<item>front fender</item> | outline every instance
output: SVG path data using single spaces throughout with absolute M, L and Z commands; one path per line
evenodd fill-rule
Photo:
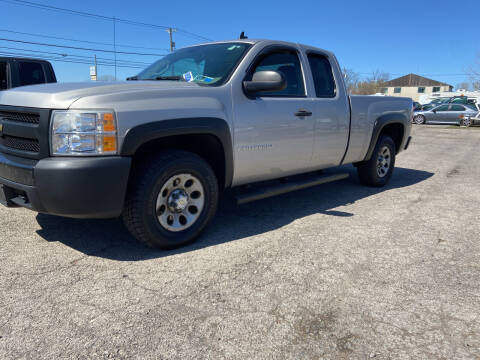
M 229 126 L 225 120 L 219 118 L 203 117 L 198 118 L 186 118 L 155 121 L 136 126 L 130 129 L 125 135 L 121 149 L 120 154 L 126 156 L 133 156 L 139 147 L 150 141 L 172 136 L 183 135 L 204 134 L 213 135 L 219 140 L 223 147 L 225 158 L 225 185 L 228 186 L 232 183 L 233 175 L 233 148 L 231 134 Z

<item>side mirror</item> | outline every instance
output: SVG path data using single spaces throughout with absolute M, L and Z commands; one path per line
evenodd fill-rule
M 244 81 L 243 84 L 244 90 L 249 94 L 254 94 L 259 92 L 272 91 L 280 91 L 286 88 L 287 83 L 284 77 L 280 72 L 274 71 L 261 71 L 254 73 L 251 81 Z
M 438 111 L 435 109 L 433 109 L 432 112 L 435 113 Z

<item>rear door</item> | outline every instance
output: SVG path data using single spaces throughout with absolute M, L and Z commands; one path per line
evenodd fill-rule
M 342 81 L 334 73 L 333 59 L 329 59 L 327 55 L 318 52 L 308 51 L 307 56 L 314 86 L 313 102 L 314 130 L 314 145 L 312 161 L 312 167 L 322 168 L 327 167 L 336 166 L 340 164 L 345 153 L 347 147 L 350 117 L 350 113 L 347 94 L 342 86 Z
M 452 123 L 459 124 L 466 111 L 466 109 L 463 105 L 453 104 L 450 107 L 446 121 L 450 123 Z

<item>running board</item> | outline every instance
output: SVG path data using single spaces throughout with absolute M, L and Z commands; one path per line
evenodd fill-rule
M 348 172 L 343 174 L 335 174 L 326 176 L 316 177 L 304 180 L 299 180 L 286 183 L 282 183 L 275 185 L 269 185 L 257 188 L 253 188 L 244 194 L 240 194 L 235 196 L 238 205 L 239 205 L 255 201 L 282 194 L 311 187 L 322 184 L 344 179 L 349 177 Z

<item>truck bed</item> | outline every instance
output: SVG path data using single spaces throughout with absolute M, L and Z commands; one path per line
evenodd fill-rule
M 351 129 L 349 146 L 343 163 L 351 163 L 361 161 L 365 158 L 369 147 L 372 134 L 376 119 L 382 116 L 391 116 L 392 112 L 407 119 L 411 119 L 412 113 L 411 105 L 412 101 L 410 98 L 402 97 L 376 96 L 358 95 L 350 95 L 351 113 Z M 412 126 L 409 121 L 408 126 Z

